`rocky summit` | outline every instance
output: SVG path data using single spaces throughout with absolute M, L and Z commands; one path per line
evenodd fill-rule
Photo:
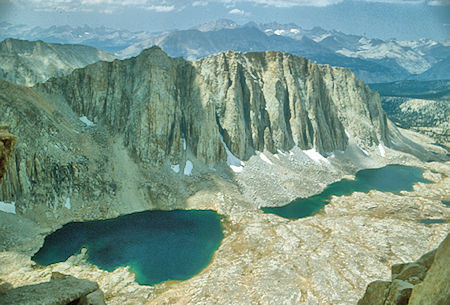
M 450 171 L 444 149 L 437 146 L 427 137 L 399 129 L 389 121 L 381 107 L 380 98 L 347 70 L 313 63 L 303 58 L 280 52 L 243 53 L 228 51 L 193 62 L 167 56 L 159 47 L 153 47 L 130 59 L 100 62 L 75 70 L 69 75 L 52 78 L 31 88 L 0 80 L 0 124 L 7 124 L 18 141 L 7 165 L 0 191 L 2 206 L 15 206 L 6 213 L 0 212 L 0 279 L 14 287 L 49 281 L 53 271 L 97 282 L 108 304 L 229 304 L 231 300 L 240 304 L 354 304 L 361 298 L 368 283 L 388 276 L 390 265 L 414 260 L 437 246 L 448 230 L 449 210 L 442 202 L 449 200 Z M 87 263 L 85 250 L 63 262 L 45 267 L 34 264 L 29 258 L 42 246 L 44 236 L 68 222 L 107 218 L 148 209 L 212 209 L 223 215 L 224 238 L 208 267 L 188 281 L 163 283 L 151 287 L 138 285 L 128 267 L 120 267 L 110 273 Z M 264 214 L 258 207 L 283 205 L 298 197 L 306 197 L 318 193 L 331 183 L 345 177 L 349 180 L 358 169 L 382 166 L 393 163 L 421 167 L 430 184 L 417 183 L 413 191 L 396 194 L 373 191 L 331 198 L 329 204 L 315 216 L 291 221 L 272 214 Z M 430 225 L 421 223 L 421 219 L 440 219 L 438 223 Z

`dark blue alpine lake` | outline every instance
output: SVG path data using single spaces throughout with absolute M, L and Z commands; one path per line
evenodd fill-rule
M 299 198 L 284 206 L 278 207 L 266 207 L 261 209 L 267 213 L 272 213 L 288 219 L 295 219 L 307 217 L 312 215 L 319 211 L 322 207 L 328 203 L 332 195 L 338 196 L 349 195 L 355 191 L 362 192 L 368 192 L 371 190 L 376 190 L 384 192 L 398 192 L 402 190 L 412 190 L 413 184 L 417 182 L 430 182 L 422 177 L 423 170 L 414 167 L 399 165 L 389 165 L 383 168 L 362 170 L 356 173 L 355 180 L 343 180 L 330 184 L 322 193 L 306 198 Z
M 96 221 L 70 223 L 46 237 L 43 247 L 36 253 L 32 259 L 39 264 L 46 265 L 64 261 L 70 256 L 79 252 L 82 247 L 88 248 L 88 261 L 102 269 L 112 271 L 120 266 L 129 266 L 136 275 L 137 282 L 146 285 L 151 285 L 170 280 L 185 280 L 195 275 L 208 265 L 219 246 L 223 238 L 220 216 L 215 211 L 185 210 L 173 211 L 149 211 L 131 214 L 112 219 Z

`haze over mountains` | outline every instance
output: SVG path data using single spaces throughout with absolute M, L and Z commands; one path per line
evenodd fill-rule
M 121 57 L 135 56 L 145 49 L 157 44 L 170 56 L 194 60 L 231 49 L 242 52 L 276 50 L 303 56 L 320 63 L 349 68 L 360 78 L 369 83 L 385 82 L 408 79 L 426 80 L 443 79 L 450 79 L 450 69 L 445 69 L 448 65 L 450 53 L 450 41 L 434 41 L 427 39 L 408 41 L 372 39 L 363 36 L 346 34 L 338 31 L 330 31 L 317 27 L 307 31 L 294 24 L 283 24 L 275 23 L 263 24 L 249 23 L 241 26 L 231 20 L 221 19 L 186 30 L 179 30 L 163 33 L 138 32 L 134 33 L 128 31 L 108 29 L 104 27 L 97 28 L 83 27 L 56 26 L 46 29 L 36 27 L 16 26 L 6 23 L 0 24 L 0 39 L 10 36 L 17 38 L 31 40 L 41 39 L 47 41 L 65 43 L 81 43 L 114 52 Z
M 15 25 L 5 22 L 0 22 L 0 40 L 8 38 L 14 38 L 33 41 L 36 40 L 41 40 L 52 43 L 77 44 L 81 44 L 91 46 L 110 52 L 116 52 L 132 44 L 148 38 L 153 34 L 144 31 L 140 32 L 132 32 L 125 30 L 112 29 L 103 26 L 94 28 L 86 25 L 81 27 L 73 27 L 68 25 L 64 26 L 53 26 L 46 28 L 23 25 Z

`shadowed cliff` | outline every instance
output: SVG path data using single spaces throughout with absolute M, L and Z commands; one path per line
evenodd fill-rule
M 2 182 L 4 174 L 5 174 L 8 162 L 10 158 L 14 151 L 17 140 L 17 137 L 16 137 L 9 132 L 9 127 L 7 126 L 0 126 L 0 182 Z

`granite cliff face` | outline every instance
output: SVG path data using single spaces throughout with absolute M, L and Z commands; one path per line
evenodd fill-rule
M 247 159 L 256 151 L 268 150 L 274 154 L 278 149 L 285 151 L 297 146 L 303 149 L 315 148 L 323 154 L 345 149 L 348 141 L 346 131 L 358 140 L 363 147 L 377 145 L 382 142 L 390 146 L 386 116 L 381 108 L 378 97 L 360 82 L 347 70 L 316 65 L 302 58 L 279 52 L 251 53 L 246 54 L 227 52 L 192 63 L 179 59 L 172 59 L 155 46 L 132 59 L 110 63 L 102 62 L 77 71 L 66 77 L 51 80 L 37 88 L 45 93 L 59 96 L 65 100 L 77 114 L 86 116 L 95 122 L 107 126 L 111 130 L 125 135 L 125 144 L 139 159 L 161 161 L 167 155 L 176 163 L 183 153 L 184 139 L 192 153 L 201 161 L 210 164 L 224 159 L 225 150 L 220 140 L 220 135 L 232 153 L 242 159 Z
M 137 57 L 121 61 L 101 62 L 74 71 L 70 75 L 52 79 L 28 89 L 2 81 L 0 95 L 1 123 L 8 123 L 16 134 L 25 135 L 19 144 L 0 192 L 0 200 L 16 203 L 17 210 L 35 220 L 62 223 L 74 218 L 81 219 L 111 216 L 152 208 L 168 208 L 183 207 L 184 199 L 207 185 L 192 182 L 186 177 L 195 174 L 210 173 L 225 168 L 226 175 L 234 175 L 226 165 L 242 166 L 243 162 L 263 151 L 274 154 L 297 150 L 302 155 L 302 151 L 313 149 L 326 157 L 347 150 L 351 141 L 362 156 L 371 150 L 391 146 L 391 139 L 397 138 L 394 127 L 389 125 L 385 114 L 382 110 L 378 95 L 372 92 L 348 70 L 318 65 L 302 58 L 280 52 L 246 53 L 225 52 L 193 63 L 180 59 L 169 58 L 158 46 L 145 51 Z M 329 169 L 324 169 L 329 179 L 337 179 L 338 174 L 332 174 Z M 300 195 L 292 193 L 283 200 L 290 200 Z M 257 203 L 268 204 L 261 198 Z M 253 173 L 247 180 L 254 181 Z
M 107 52 L 90 47 L 81 45 L 76 45 L 54 44 L 41 41 L 29 41 L 9 38 L 0 42 L 0 58 L 2 58 L 2 62 L 0 66 L 0 78 L 16 83 L 29 86 L 39 82 L 43 82 L 52 77 L 65 75 L 77 68 L 83 67 L 101 60 L 112 61 L 115 57 Z

